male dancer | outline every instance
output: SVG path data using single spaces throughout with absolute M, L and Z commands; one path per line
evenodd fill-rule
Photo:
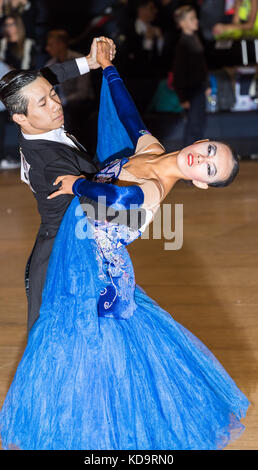
M 38 203 L 38 208 L 41 218 L 41 224 L 32 253 L 26 267 L 25 279 L 28 302 L 28 333 L 38 318 L 49 258 L 57 231 L 67 208 L 74 196 L 70 195 L 64 195 L 60 198 L 48 199 L 49 195 L 58 188 L 52 185 L 60 174 L 70 174 L 89 177 L 96 173 L 97 169 L 86 151 L 73 136 L 69 135 L 63 128 L 64 118 L 61 102 L 54 89 L 53 85 L 87 72 L 91 69 L 97 69 L 99 65 L 96 60 L 97 40 L 94 39 L 88 56 L 59 64 L 37 71 L 14 70 L 5 75 L 0 81 L 0 97 L 12 118 L 21 127 L 20 141 L 21 165 L 21 177 L 30 187 Z M 113 41 L 107 38 L 102 37 L 97 39 L 110 43 L 111 61 L 115 54 L 115 47 Z M 97 203 L 84 197 L 80 201 L 95 206 L 97 219 Z M 144 213 L 140 223 L 143 223 Z

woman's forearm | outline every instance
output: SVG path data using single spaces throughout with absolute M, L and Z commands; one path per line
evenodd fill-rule
M 134 208 L 139 207 L 143 204 L 144 200 L 144 194 L 142 190 L 139 186 L 135 185 L 121 187 L 108 183 L 101 183 L 89 181 L 84 178 L 78 178 L 74 183 L 72 188 L 72 192 L 79 197 L 86 196 L 90 199 L 110 207 L 110 206 L 117 210 L 130 209 L 131 204 L 135 206 Z
M 106 79 L 108 83 L 113 102 L 115 106 L 118 116 L 128 133 L 135 147 L 140 136 L 145 133 L 149 133 L 146 127 L 141 118 L 133 100 L 126 88 L 123 81 L 115 67 L 112 65 L 103 68 L 103 74 Z

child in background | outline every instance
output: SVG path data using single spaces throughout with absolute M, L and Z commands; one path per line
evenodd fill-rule
M 207 67 L 204 53 L 204 49 L 197 34 L 199 26 L 198 18 L 194 9 L 191 5 L 185 5 L 175 10 L 174 17 L 177 25 L 181 30 L 181 35 L 176 47 L 174 66 L 174 86 L 182 107 L 187 111 L 187 117 L 184 134 L 184 145 L 190 145 L 195 141 L 204 138 L 206 115 L 206 97 L 211 92 L 209 84 Z

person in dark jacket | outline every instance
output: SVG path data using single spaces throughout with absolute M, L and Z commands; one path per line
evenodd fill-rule
M 196 140 L 203 138 L 205 128 L 206 108 L 206 95 L 210 93 L 208 74 L 203 47 L 197 34 L 198 26 L 198 19 L 194 8 L 190 5 L 186 5 L 179 8 L 175 11 L 175 20 L 178 26 L 181 30 L 181 36 L 176 46 L 176 50 L 174 64 L 174 86 L 181 105 L 188 112 L 184 134 L 184 145 L 190 145 Z
M 38 72 L 34 71 L 14 70 L 5 75 L 0 81 L 0 98 L 6 107 L 13 120 L 20 126 L 21 177 L 30 187 L 37 202 L 41 219 L 41 223 L 34 247 L 26 267 L 25 282 L 28 301 L 28 333 L 38 318 L 49 259 L 54 241 L 60 224 L 73 196 L 67 195 L 51 200 L 46 198 L 58 188 L 52 185 L 60 174 L 73 174 L 79 177 L 83 175 L 89 178 L 97 173 L 97 169 L 88 153 L 75 138 L 66 132 L 63 126 L 64 118 L 61 101 L 52 85 L 78 76 L 100 66 L 96 61 L 96 41 L 94 39 L 89 56 L 53 65 Z M 98 205 L 86 198 L 80 198 L 83 204 L 87 203 L 94 207 L 96 218 L 98 218 Z

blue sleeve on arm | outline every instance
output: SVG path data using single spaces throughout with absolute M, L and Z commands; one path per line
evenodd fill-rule
M 144 198 L 144 194 L 142 190 L 139 186 L 135 185 L 122 187 L 116 186 L 112 184 L 106 183 L 98 183 L 86 180 L 85 178 L 79 178 L 74 182 L 72 189 L 73 193 L 79 197 L 82 196 L 87 196 L 88 198 L 98 202 L 98 198 L 101 197 L 105 198 L 105 200 L 99 200 L 100 203 L 104 203 L 109 206 L 117 210 L 130 209 L 130 205 L 133 204 L 139 207 L 143 204 Z
M 115 106 L 118 116 L 120 120 L 126 129 L 134 145 L 136 144 L 140 136 L 145 133 L 149 133 L 146 128 L 146 126 L 143 122 L 136 107 L 132 98 L 126 88 L 119 74 L 114 66 L 108 66 L 103 70 L 103 74 L 106 79 L 108 83 L 113 102 Z

